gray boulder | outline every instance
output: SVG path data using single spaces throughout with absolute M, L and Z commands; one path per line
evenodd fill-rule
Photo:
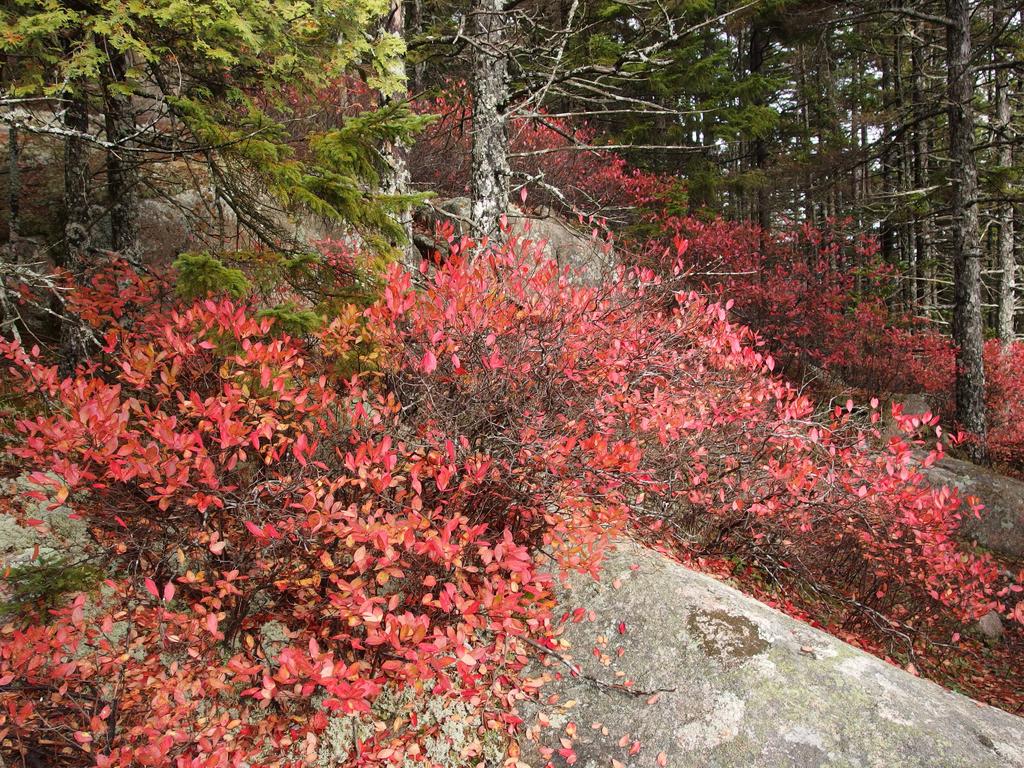
M 1002 638 L 1005 632 L 1002 620 L 996 611 L 990 611 L 980 618 L 976 624 L 977 630 L 988 643 L 993 644 L 998 643 Z
M 141 200 L 140 232 L 147 259 L 159 263 L 170 261 L 182 252 L 193 250 L 210 250 L 215 251 L 252 248 L 258 243 L 253 234 L 240 225 L 230 206 L 223 202 L 218 203 L 212 188 L 190 189 L 171 195 Z M 344 232 L 343 228 L 331 224 L 318 217 L 286 213 L 269 197 L 264 201 L 263 212 L 269 232 L 273 232 L 285 243 L 293 247 L 304 247 L 328 237 L 336 237 Z
M 522 239 L 544 244 L 545 254 L 563 268 L 568 267 L 577 278 L 586 283 L 594 283 L 616 266 L 615 254 L 610 244 L 595 238 L 588 232 L 581 232 L 571 226 L 567 221 L 546 209 L 541 209 L 535 217 L 521 215 L 512 219 L 512 234 Z
M 1024 482 L 998 474 L 988 469 L 963 461 L 946 457 L 927 470 L 928 479 L 934 484 L 941 484 L 956 488 L 964 495 L 976 496 L 985 508 L 977 518 L 972 514 L 966 514 L 960 531 L 963 537 L 997 554 L 1016 559 L 1024 559 Z
M 578 230 L 556 213 L 545 207 L 531 213 L 525 213 L 512 205 L 509 214 L 509 234 L 519 240 L 542 244 L 544 255 L 563 267 L 568 267 L 579 280 L 589 283 L 595 282 L 614 267 L 616 262 L 615 253 L 611 245 L 593 237 L 590 233 Z M 447 244 L 437 242 L 432 236 L 435 226 L 442 222 L 450 222 L 456 235 L 468 235 L 471 230 L 471 204 L 468 197 L 456 197 L 438 201 L 431 201 L 416 210 L 414 218 L 419 230 L 415 237 L 417 246 L 426 253 L 436 250 L 446 253 Z
M 566 610 L 581 606 L 594 612 L 595 620 L 567 624 L 561 658 L 550 656 L 538 672 L 552 679 L 543 686 L 540 701 L 524 713 L 530 736 L 520 739 L 523 762 L 542 767 L 549 759 L 559 768 L 567 762 L 557 751 L 568 745 L 576 755 L 575 768 L 604 768 L 641 766 L 758 768 L 838 766 L 924 768 L 1024 768 L 1024 720 L 976 702 L 899 669 L 766 606 L 705 575 L 692 572 L 661 555 L 631 543 L 623 543 L 608 559 L 600 583 L 581 575 L 571 578 L 561 601 Z

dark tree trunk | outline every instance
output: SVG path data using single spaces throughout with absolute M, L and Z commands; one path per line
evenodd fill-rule
M 89 195 L 89 173 L 86 140 L 70 134 L 65 140 L 64 167 L 64 203 L 65 207 L 64 250 L 60 265 L 71 277 L 73 284 L 84 283 L 90 248 Z M 59 347 L 59 371 L 62 376 L 72 375 L 77 367 L 87 356 L 87 333 L 81 322 L 63 307 Z M 64 128 L 83 135 L 89 128 L 87 100 L 76 92 L 66 96 L 64 120 Z
M 916 312 L 919 273 L 916 255 L 913 218 L 910 203 L 914 186 L 914 177 L 912 163 L 912 132 L 903 130 L 896 145 L 897 157 L 897 172 L 900 194 L 899 200 L 898 235 L 899 255 L 903 273 L 902 293 L 908 312 Z M 905 114 L 904 105 L 913 99 L 912 93 L 908 96 L 907 79 L 904 75 L 904 64 L 907 59 L 906 48 L 913 45 L 913 38 L 908 27 L 903 24 L 896 36 L 893 61 L 895 106 L 899 108 L 898 119 L 902 119 Z M 902 3 L 897 3 L 897 8 L 902 7 Z
M 767 180 L 768 150 L 766 137 L 759 134 L 753 138 L 752 149 L 752 163 L 758 174 L 756 199 L 757 213 L 757 223 L 762 231 L 762 239 L 770 227 L 771 217 Z M 759 20 L 755 19 L 752 25 L 749 45 L 748 64 L 750 75 L 761 77 L 770 41 L 767 30 Z M 754 101 L 757 106 L 764 105 L 764 99 L 760 94 L 761 88 L 757 86 L 756 90 L 758 94 Z
M 986 458 L 987 422 L 985 404 L 985 374 L 983 362 L 983 321 L 981 301 L 981 250 L 979 236 L 978 185 L 974 151 L 973 109 L 974 79 L 971 75 L 972 44 L 969 0 L 946 0 L 946 14 L 951 23 L 947 26 L 947 75 L 952 192 L 954 300 L 953 335 L 957 348 L 956 397 L 956 414 L 959 425 L 974 437 L 967 448 L 973 460 L 983 462 Z
M 923 190 L 928 186 L 928 127 L 925 122 L 924 116 L 926 109 L 924 94 L 925 87 L 923 58 L 925 45 L 923 24 L 918 24 L 916 30 L 918 41 L 913 45 L 911 54 L 913 115 L 916 121 L 914 131 L 913 154 L 913 175 L 914 185 L 918 195 L 927 195 Z M 927 281 L 923 291 L 918 283 L 915 303 L 923 304 L 926 314 L 930 311 L 928 297 L 931 293 L 929 280 L 935 277 L 930 274 L 932 270 L 931 245 L 931 220 L 929 212 L 921 213 L 920 206 L 915 204 L 914 223 L 914 241 L 915 259 L 919 276 Z
M 880 192 L 883 198 L 885 211 L 880 226 L 880 251 L 883 261 L 887 264 L 892 264 L 896 261 L 895 248 L 895 235 L 892 219 L 892 212 L 891 208 L 895 190 L 893 184 L 893 142 L 886 142 L 881 153 L 881 188 Z M 888 56 L 883 55 L 881 59 L 881 80 L 883 111 L 891 110 L 893 104 L 891 62 Z
M 136 265 L 141 257 L 139 187 L 138 165 L 131 151 L 135 133 L 137 129 L 131 96 L 117 91 L 116 87 L 124 83 L 127 70 L 127 61 L 125 55 L 113 53 L 110 57 L 111 77 L 104 85 L 104 101 L 105 127 L 108 141 L 115 146 L 107 150 L 106 162 L 108 195 L 110 207 L 111 239 L 112 250 Z
M 20 187 L 20 166 L 19 162 L 20 148 L 19 129 L 12 124 L 8 131 L 8 186 L 9 226 L 7 247 L 0 256 L 3 261 L 15 262 L 18 257 Z M 9 291 L 1 260 L 0 262 L 0 338 L 5 338 L 7 333 L 20 342 L 20 336 L 17 326 L 18 315 L 15 308 L 13 291 Z
M 20 166 L 20 132 L 17 126 L 11 125 L 8 131 L 8 204 L 9 211 L 8 232 L 8 244 L 13 247 L 20 234 L 20 203 L 21 189 Z
M 509 92 L 507 37 L 508 18 L 503 0 L 473 0 L 468 27 L 473 41 L 472 79 L 473 134 L 471 184 L 471 215 L 474 234 L 479 237 L 497 235 L 499 218 L 506 210 L 510 191 L 510 171 L 508 153 L 508 130 L 506 109 Z
M 712 186 L 716 173 L 716 167 L 714 137 L 714 110 L 705 107 L 700 114 L 700 129 L 701 159 L 697 165 L 701 178 L 695 189 L 688 190 L 688 212 L 691 216 L 696 215 L 703 209 L 710 206 L 714 203 Z M 703 44 L 703 53 L 705 57 L 711 57 L 713 53 L 710 36 L 705 36 Z M 705 92 L 700 94 L 700 101 L 705 106 L 709 95 Z
M 422 10 L 422 0 L 411 0 L 409 7 L 408 29 L 413 35 L 417 35 L 423 31 Z M 423 91 L 425 84 L 424 76 L 425 74 L 425 66 L 421 61 L 412 65 L 409 75 L 410 81 L 410 87 L 414 95 Z

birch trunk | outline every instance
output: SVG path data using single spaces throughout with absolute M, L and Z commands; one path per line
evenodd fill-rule
M 408 148 L 402 139 L 387 143 L 383 148 L 383 153 L 388 165 L 382 181 L 383 191 L 390 195 L 408 195 L 411 185 L 411 177 L 408 165 Z M 409 270 L 415 274 L 420 262 L 420 256 L 413 242 L 413 218 L 411 208 L 406 207 L 396 211 L 394 215 L 404 234 L 404 242 L 400 244 L 403 262 Z M 404 39 L 405 33 L 404 0 L 393 0 L 386 25 L 386 33 Z M 395 74 L 404 82 L 406 75 L 403 61 Z M 380 103 L 387 104 L 391 99 L 385 96 Z
M 999 226 L 999 241 L 998 258 L 1000 274 L 998 319 L 997 324 L 999 338 L 1004 346 L 1008 346 L 1015 338 L 1015 311 L 1016 269 L 1014 249 L 1014 211 L 1012 202 L 1004 201 L 999 204 L 998 222 Z M 997 105 L 996 126 L 997 139 L 999 143 L 998 158 L 999 169 L 1011 170 L 1013 166 L 1013 131 L 1009 87 L 1009 72 L 1004 66 L 996 70 Z M 1005 52 L 999 59 L 1000 63 L 1005 62 Z
M 471 215 L 473 232 L 477 237 L 500 236 L 499 217 L 506 211 L 510 189 L 510 172 L 508 152 L 508 128 L 506 111 L 509 87 L 507 39 L 508 18 L 504 10 L 504 0 L 473 0 L 468 27 L 473 41 L 472 80 L 473 131 L 471 185 Z

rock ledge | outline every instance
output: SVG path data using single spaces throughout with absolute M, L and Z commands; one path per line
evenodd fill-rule
M 571 677 L 564 663 L 553 659 L 543 672 L 562 678 L 544 685 L 543 700 L 557 693 L 558 703 L 535 705 L 525 713 L 528 726 L 537 722 L 539 709 L 553 725 L 540 733 L 540 744 L 557 750 L 551 760 L 557 768 L 566 764 L 557 752 L 567 724 L 576 723 L 575 768 L 611 768 L 613 759 L 627 766 L 655 766 L 658 753 L 665 752 L 668 766 L 757 768 L 833 766 L 927 768 L 1024 768 L 1024 719 L 979 703 L 896 668 L 833 637 L 770 608 L 709 577 L 691 571 L 654 552 L 625 541 L 608 558 L 600 584 L 587 577 L 573 577 L 561 599 L 565 608 L 586 607 L 597 619 L 570 625 L 563 638 L 571 645 L 565 653 L 583 674 Z M 523 760 L 534 767 L 546 764 L 535 741 L 522 739 Z M 613 687 L 629 678 L 641 696 Z M 639 753 L 629 755 L 633 742 L 640 743 Z

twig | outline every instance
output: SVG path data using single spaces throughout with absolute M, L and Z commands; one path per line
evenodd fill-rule
M 527 643 L 544 653 L 554 657 L 568 668 L 573 677 L 585 680 L 603 688 L 635 696 L 651 696 L 658 693 L 676 692 L 677 688 L 658 688 L 649 690 L 639 689 L 619 683 L 610 683 L 583 672 L 581 668 L 556 650 L 547 647 L 529 638 L 522 638 Z

